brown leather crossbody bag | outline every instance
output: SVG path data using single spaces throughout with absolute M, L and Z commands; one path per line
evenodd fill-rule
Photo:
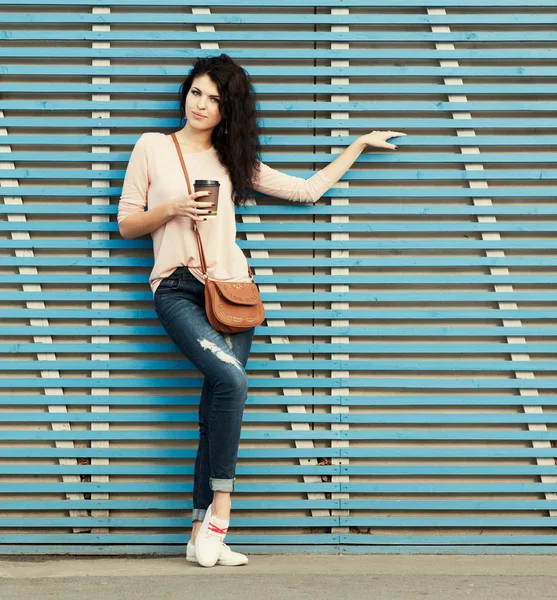
M 214 329 L 222 333 L 233 334 L 242 332 L 261 324 L 265 319 L 265 311 L 257 285 L 254 281 L 252 272 L 248 264 L 248 271 L 251 282 L 225 282 L 214 280 L 208 277 L 205 257 L 200 235 L 195 222 L 192 220 L 194 231 L 196 235 L 202 271 L 205 282 L 205 308 L 209 322 Z M 171 135 L 177 151 L 188 188 L 188 193 L 192 194 L 190 182 L 183 156 L 176 136 L 173 132 Z

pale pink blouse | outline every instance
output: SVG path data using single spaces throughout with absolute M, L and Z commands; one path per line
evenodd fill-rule
M 219 161 L 216 151 L 214 147 L 202 152 L 182 152 L 193 191 L 193 184 L 196 179 L 219 180 L 220 186 L 217 216 L 197 223 L 205 254 L 209 279 L 223 281 L 250 281 L 247 259 L 236 242 L 236 224 L 231 182 L 227 171 Z M 187 194 L 187 185 L 174 144 L 170 136 L 159 132 L 146 132 L 141 135 L 134 146 L 127 168 L 118 207 L 117 222 L 121 223 L 129 214 L 151 209 L 181 194 Z M 188 217 L 176 216 L 150 234 L 153 240 L 154 264 L 149 280 L 153 296 L 162 278 L 169 276 L 177 267 L 186 266 L 200 282 L 204 283 L 192 219 Z M 334 183 L 320 170 L 308 179 L 287 175 L 261 162 L 253 184 L 254 189 L 268 195 L 296 202 L 315 203 Z

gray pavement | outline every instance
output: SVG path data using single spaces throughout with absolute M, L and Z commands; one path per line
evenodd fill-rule
M 557 557 L 549 555 L 536 556 L 526 555 L 495 556 L 491 555 L 395 555 L 333 556 L 332 555 L 251 555 L 247 566 L 205 568 L 187 562 L 181 557 L 23 557 L 0 556 L 0 600 L 141 600 L 145 599 L 184 600 L 207 598 L 275 600 L 284 599 L 350 600 L 355 599 L 386 600 L 462 600 L 520 600 L 553 597 L 557 586 Z

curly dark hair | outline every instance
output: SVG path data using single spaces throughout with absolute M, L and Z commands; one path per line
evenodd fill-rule
M 226 54 L 222 53 L 218 56 L 197 59 L 189 74 L 180 87 L 179 97 L 181 121 L 186 123 L 185 110 L 186 97 L 196 77 L 207 74 L 217 87 L 220 95 L 219 108 L 222 119 L 212 132 L 212 143 L 222 164 L 228 171 L 232 186 L 234 204 L 241 207 L 249 197 L 253 197 L 254 191 L 252 187 L 255 171 L 260 160 L 260 130 L 256 118 L 256 99 L 254 90 L 248 73 Z

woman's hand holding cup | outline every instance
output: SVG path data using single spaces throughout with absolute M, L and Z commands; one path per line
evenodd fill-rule
M 203 201 L 200 199 L 209 196 L 212 192 L 204 191 L 199 191 L 185 196 L 181 196 L 170 201 L 169 208 L 172 217 L 179 216 L 185 216 L 190 218 L 195 221 L 205 221 L 209 215 L 213 218 L 212 211 L 215 205 L 213 202 Z

